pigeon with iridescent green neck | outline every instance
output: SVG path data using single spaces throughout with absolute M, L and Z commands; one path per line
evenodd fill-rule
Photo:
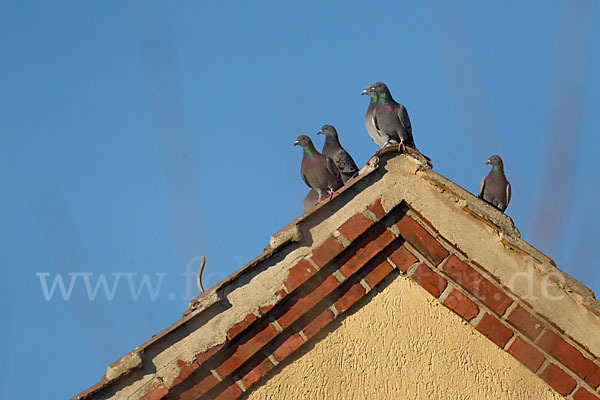
M 393 144 L 398 144 L 399 149 L 405 149 L 406 146 L 416 149 L 413 138 L 411 123 L 406 109 L 403 105 L 398 103 L 393 99 L 389 90 L 385 84 L 381 82 L 377 82 L 372 85 L 368 85 L 363 92 L 363 94 L 368 94 L 371 100 L 365 121 L 366 127 L 374 141 L 383 147 Z
M 361 95 L 368 95 L 370 99 L 369 106 L 364 120 L 367 131 L 372 139 L 376 144 L 382 148 L 385 146 L 388 141 L 388 137 L 384 135 L 378 129 L 375 123 L 375 107 L 377 100 L 377 94 L 373 89 L 373 85 L 367 85 L 363 91 Z
M 301 166 L 301 175 L 304 181 L 307 185 L 318 193 L 318 202 L 321 202 L 330 190 L 330 199 L 338 188 L 340 188 L 343 184 L 338 170 L 331 158 L 318 152 L 315 148 L 309 136 L 301 135 L 297 139 L 294 145 L 300 145 L 303 150 L 303 156 Z
M 322 134 L 326 137 L 322 151 L 322 154 L 330 157 L 334 162 L 340 173 L 342 181 L 344 184 L 351 178 L 357 174 L 358 168 L 353 159 L 340 144 L 336 129 L 331 125 L 324 125 L 317 134 Z
M 504 173 L 503 164 L 502 160 L 498 155 L 493 155 L 487 160 L 486 164 L 491 164 L 492 168 L 489 174 L 481 180 L 478 192 L 478 197 L 491 204 L 503 212 L 506 209 L 511 197 L 511 187 Z

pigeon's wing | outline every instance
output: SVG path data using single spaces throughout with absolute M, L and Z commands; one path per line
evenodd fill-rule
M 326 161 L 326 167 L 328 172 L 339 179 L 341 179 L 340 173 L 334 162 L 330 157 L 326 156 L 325 155 Z
M 511 187 L 510 183 L 507 182 L 506 189 L 506 202 L 505 206 L 507 206 L 510 201 L 511 197 Z
M 478 192 L 478 196 L 479 198 L 483 198 L 483 195 L 485 183 L 485 177 L 481 179 L 479 186 Z
M 408 131 L 412 131 L 412 128 L 409 116 L 406 108 L 401 104 L 399 104 L 398 113 L 398 117 L 400 121 L 404 128 Z
M 339 151 L 336 155 L 335 162 L 340 172 L 341 173 L 352 174 L 358 170 L 356 164 L 350 155 L 341 147 Z
M 312 187 L 309 183 L 305 175 L 304 176 L 304 172 L 301 172 L 301 175 L 303 180 L 308 187 L 312 189 Z
M 406 133 L 405 144 L 412 147 L 415 147 L 412 132 L 412 128 L 409 116 L 406 107 L 399 103 L 398 114 L 398 118 L 400 122 L 404 128 Z
M 376 130 L 379 131 L 380 131 L 379 125 L 378 125 L 376 112 L 373 112 L 372 117 L 373 125 L 374 125 Z

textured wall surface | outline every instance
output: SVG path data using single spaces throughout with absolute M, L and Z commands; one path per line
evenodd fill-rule
M 340 400 L 389 399 L 528 399 L 562 399 L 541 380 L 520 363 L 435 300 L 422 288 L 402 276 L 396 276 L 387 286 L 380 289 L 355 306 L 336 329 L 320 335 L 313 347 L 304 348 L 288 362 L 282 364 L 249 394 L 248 399 L 256 400 L 273 399 L 317 399 Z

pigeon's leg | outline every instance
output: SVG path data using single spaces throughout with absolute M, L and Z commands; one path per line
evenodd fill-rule
M 318 194 L 318 198 L 317 203 L 318 204 L 323 200 L 322 197 L 322 190 L 318 189 L 317 190 Z
M 401 137 L 400 142 L 398 146 L 398 151 L 404 150 L 406 153 L 406 147 L 403 142 L 403 140 Z
M 329 199 L 330 200 L 331 200 L 334 194 L 339 194 L 336 191 L 330 188 Z

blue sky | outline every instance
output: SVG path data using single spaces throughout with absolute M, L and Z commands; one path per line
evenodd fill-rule
M 299 175 L 301 151 L 292 145 L 298 134 L 309 134 L 320 148 L 323 139 L 314 135 L 324 123 L 336 125 L 343 145 L 362 166 L 377 149 L 362 124 L 368 101 L 359 95 L 367 83 L 386 81 L 395 99 L 408 107 L 418 148 L 433 159 L 434 169 L 474 193 L 488 169 L 484 164 L 490 154 L 501 154 L 514 193 L 508 210 L 523 238 L 553 258 L 559 267 L 596 291 L 600 291 L 598 239 L 599 158 L 600 18 L 595 1 L 468 2 L 452 2 L 301 2 L 80 2 L 4 1 L 0 6 L 0 161 L 1 265 L 5 277 L 0 281 L 5 362 L 0 385 L 0 398 L 59 399 L 73 396 L 99 380 L 107 365 L 174 322 L 187 307 L 186 266 L 196 270 L 200 254 L 206 256 L 205 286 L 212 286 L 259 254 L 273 233 L 301 214 L 301 202 L 307 190 Z M 99 277 L 105 276 L 110 287 L 119 276 L 112 299 L 101 288 L 92 302 L 84 286 L 87 278 L 93 290 Z M 66 289 L 74 278 L 70 300 L 64 300 L 58 287 L 47 301 L 42 282 L 50 287 L 56 276 L 63 276 Z M 129 283 L 137 290 L 144 276 L 152 283 L 155 296 L 144 287 L 134 300 Z M 36 385 L 13 385 L 15 381 L 35 374 Z

